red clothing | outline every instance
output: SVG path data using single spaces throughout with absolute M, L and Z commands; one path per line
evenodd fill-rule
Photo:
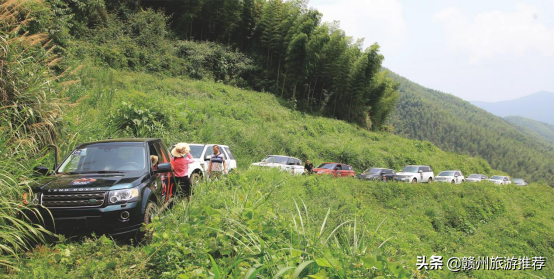
M 173 167 L 174 173 L 176 177 L 183 177 L 188 175 L 188 164 L 192 163 L 194 162 L 193 158 L 190 153 L 186 153 L 186 157 L 172 157 L 171 160 L 171 164 Z

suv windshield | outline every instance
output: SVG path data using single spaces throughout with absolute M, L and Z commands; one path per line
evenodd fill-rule
M 191 154 L 193 158 L 200 158 L 200 157 L 202 154 L 203 148 L 204 150 L 204 145 L 189 145 L 190 147 L 190 154 Z
M 290 157 L 280 156 L 269 156 L 262 160 L 263 163 L 271 163 L 282 164 L 286 164 L 289 158 Z
M 503 176 L 494 176 L 490 178 L 492 179 L 490 180 L 502 180 L 503 178 Z
M 416 166 L 406 166 L 402 171 L 402 172 L 411 173 L 417 173 L 418 171 L 418 167 Z
M 324 164 L 320 164 L 317 168 L 326 169 L 333 170 L 336 165 L 337 164 L 333 164 L 323 163 Z
M 441 172 L 438 176 L 454 176 L 454 172 L 452 171 L 445 171 Z
M 379 168 L 370 168 L 372 169 L 368 169 L 363 172 L 363 174 L 381 174 L 379 173 L 383 170 Z
M 481 178 L 481 175 L 477 174 L 472 174 L 468 177 L 471 178 Z
M 113 142 L 109 143 L 90 144 L 79 149 L 75 149 L 62 163 L 56 173 L 91 173 L 118 172 L 144 170 L 146 167 L 146 161 L 145 156 L 146 152 L 142 142 Z
M 517 178 L 513 180 L 515 181 L 513 182 L 518 183 L 524 183 L 524 180 L 519 178 Z

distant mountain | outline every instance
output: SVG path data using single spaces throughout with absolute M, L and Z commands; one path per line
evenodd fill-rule
M 502 170 L 515 177 L 521 177 L 530 181 L 545 181 L 554 187 L 554 144 L 532 133 L 521 132 L 516 126 L 505 120 L 452 95 L 426 88 L 394 73 L 390 73 L 391 77 L 399 83 L 399 90 L 401 94 L 395 110 L 389 120 L 394 133 L 410 138 L 430 141 L 444 150 L 481 157 L 488 161 L 493 168 Z
M 535 135 L 540 138 L 548 140 L 554 144 L 554 126 L 547 123 L 542 122 L 519 116 L 509 116 L 504 119 L 516 126 L 517 129 L 523 132 L 531 135 Z
M 502 117 L 511 116 L 520 116 L 534 120 L 543 122 L 554 125 L 554 92 L 541 91 L 536 93 L 513 100 L 494 102 L 471 101 L 472 104 L 484 109 L 489 112 Z

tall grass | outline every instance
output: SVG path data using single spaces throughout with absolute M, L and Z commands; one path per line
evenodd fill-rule
M 31 223 L 29 217 L 40 221 L 43 218 L 37 210 L 27 205 L 33 201 L 34 197 L 28 186 L 34 181 L 27 176 L 31 173 L 29 166 L 39 164 L 44 158 L 36 157 L 36 153 L 21 148 L 11 141 L 11 135 L 5 132 L 0 132 L 0 265 L 9 268 L 13 267 L 14 258 L 17 258 L 23 252 L 34 246 L 35 244 L 45 242 L 45 237 L 51 234 L 39 225 L 35 225 Z M 25 201 L 23 195 L 26 194 Z
M 57 96 L 55 81 L 63 77 L 65 73 L 57 76 L 50 70 L 61 59 L 52 53 L 55 47 L 51 45 L 47 35 L 43 33 L 31 34 L 25 31 L 30 19 L 29 5 L 41 5 L 40 1 L 9 0 L 0 2 L 0 265 L 13 268 L 13 260 L 36 243 L 44 242 L 48 232 L 41 227 L 31 224 L 28 215 L 35 215 L 37 220 L 42 218 L 38 212 L 24 205 L 23 194 L 27 193 L 26 202 L 33 201 L 33 196 L 29 189 L 31 167 L 40 162 L 40 149 L 56 141 L 56 125 L 62 110 L 62 102 Z
M 0 129 L 9 130 L 15 140 L 36 151 L 47 144 L 54 143 L 56 139 L 56 124 L 59 120 L 63 102 L 57 96 L 58 87 L 54 81 L 58 80 L 68 73 L 63 73 L 57 76 L 50 70 L 62 59 L 54 54 L 54 47 L 45 33 L 32 34 L 23 31 L 31 19 L 28 15 L 32 12 L 28 8 L 31 3 L 40 5 L 40 1 L 8 0 L 0 3 Z

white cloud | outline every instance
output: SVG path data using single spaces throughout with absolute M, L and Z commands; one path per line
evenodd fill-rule
M 516 6 L 515 12 L 509 13 L 496 10 L 494 11 L 481 13 L 470 19 L 458 8 L 448 7 L 434 15 L 434 21 L 442 22 L 450 45 L 454 49 L 465 52 L 469 55 L 470 63 L 474 64 L 480 61 L 500 55 L 507 56 L 521 56 L 529 52 L 537 52 L 543 56 L 554 56 L 554 30 L 540 21 L 541 11 L 535 7 L 522 4 Z
M 346 31 L 346 35 L 358 38 L 365 37 L 365 45 L 368 46 L 377 41 L 383 49 L 388 48 L 398 48 L 402 46 L 402 42 L 406 32 L 406 25 L 402 15 L 403 11 L 403 6 L 396 0 L 343 0 L 339 1 L 335 0 L 312 0 L 309 5 L 320 11 L 323 15 L 323 20 L 330 22 L 338 20 L 342 29 Z

